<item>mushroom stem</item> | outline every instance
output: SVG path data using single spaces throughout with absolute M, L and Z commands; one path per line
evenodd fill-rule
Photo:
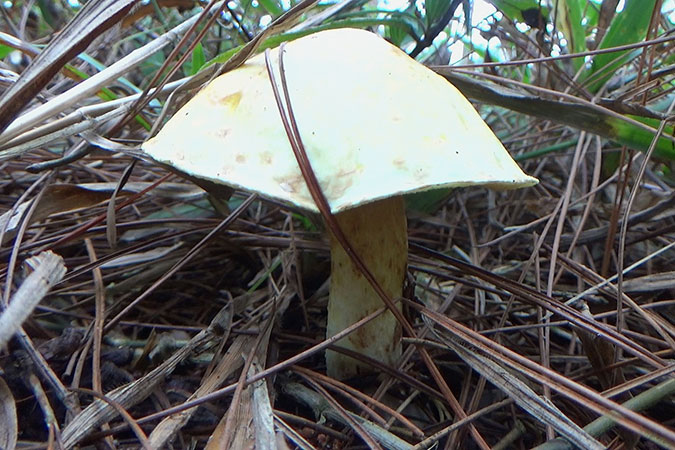
M 407 225 L 403 198 L 399 196 L 371 203 L 336 214 L 336 219 L 350 243 L 386 293 L 394 300 L 401 297 L 407 262 Z M 327 336 L 331 337 L 385 305 L 364 276 L 353 264 L 337 240 L 331 237 L 331 275 L 328 311 Z M 386 312 L 339 341 L 337 345 L 368 356 L 386 364 L 393 364 L 401 356 L 401 328 L 391 312 Z M 327 374 L 332 377 L 342 379 L 373 371 L 371 367 L 340 353 L 328 350 L 326 354 Z

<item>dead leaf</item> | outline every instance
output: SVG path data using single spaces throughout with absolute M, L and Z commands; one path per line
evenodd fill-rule
M 0 378 L 0 448 L 5 449 L 14 449 L 16 446 L 18 431 L 18 427 L 15 400 L 9 388 L 5 382 L 4 379 Z

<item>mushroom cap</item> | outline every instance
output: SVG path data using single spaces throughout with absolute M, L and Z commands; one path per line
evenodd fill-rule
M 339 29 L 320 32 L 289 42 L 284 49 L 284 65 L 294 114 L 310 163 L 333 212 L 338 212 L 390 196 L 439 188 L 481 185 L 498 188 L 512 188 L 535 185 L 537 180 L 524 174 L 467 99 L 451 84 L 375 34 L 358 29 Z M 287 202 L 309 210 L 317 209 L 303 178 L 281 121 L 266 68 L 263 53 L 238 68 L 215 79 L 176 113 L 156 136 L 145 143 L 141 148 L 154 159 L 171 165 L 186 173 Z M 278 48 L 271 51 L 272 66 L 279 80 Z

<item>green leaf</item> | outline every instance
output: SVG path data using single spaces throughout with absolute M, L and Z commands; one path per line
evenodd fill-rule
M 400 27 L 396 26 L 390 26 L 385 29 L 385 37 L 391 42 L 398 47 L 401 47 L 405 39 L 408 35 L 404 29 Z
M 586 7 L 586 0 L 568 0 L 566 1 L 557 2 L 556 15 L 556 26 L 564 35 L 568 43 L 568 51 L 571 53 L 580 53 L 587 50 L 586 41 L 586 34 L 584 26 L 582 24 L 584 7 Z M 575 58 L 572 61 L 576 72 L 583 65 L 584 61 L 580 58 Z
M 548 146 L 542 147 L 532 151 L 526 152 L 516 155 L 512 155 L 515 161 L 520 162 L 532 159 L 537 159 L 549 154 L 558 152 L 562 150 L 566 150 L 576 145 L 578 141 L 577 139 L 572 139 Z
M 304 231 L 318 231 L 317 227 L 308 216 L 301 214 L 296 213 L 292 213 L 292 217 L 300 222 L 301 225 Z
M 585 24 L 588 29 L 592 29 L 592 28 L 597 26 L 599 18 L 600 5 L 592 2 L 588 2 L 583 14 L 586 24 Z
M 116 94 L 107 87 L 102 87 L 96 95 L 104 101 L 109 101 L 119 98 Z M 72 65 L 69 64 L 65 67 L 71 72 L 83 80 L 89 78 L 89 75 L 85 72 Z M 85 54 L 80 54 L 79 58 L 90 63 L 100 70 L 105 67 L 99 62 Z M 141 92 L 141 90 L 121 76 L 117 81 L 128 87 L 135 92 Z M 135 120 L 143 126 L 146 130 L 150 130 L 151 126 L 142 115 L 135 116 Z M 156 103 L 156 99 L 152 101 Z
M 406 30 L 407 34 L 414 38 L 425 33 L 426 27 L 425 22 L 411 12 L 415 8 L 409 8 L 404 11 L 392 11 L 381 9 L 375 9 L 347 12 L 340 15 L 339 19 L 323 25 L 313 28 L 317 31 L 326 26 L 336 26 L 333 24 L 343 24 L 339 27 L 364 27 L 357 24 L 361 21 L 384 20 L 385 26 L 397 26 Z M 353 25 L 349 25 L 349 21 L 356 21 Z
M 361 28 L 372 27 L 382 25 L 391 27 L 396 26 L 403 27 L 407 30 L 409 35 L 415 37 L 414 30 L 411 30 L 408 21 L 400 20 L 397 15 L 387 18 L 353 18 L 333 21 L 313 28 L 295 32 L 293 31 L 272 36 L 263 42 L 257 50 L 257 52 L 261 52 L 268 48 L 273 48 L 279 46 L 282 42 L 286 42 L 327 29 L 352 28 Z M 223 52 L 207 62 L 207 66 L 216 63 L 225 63 L 235 54 L 240 50 L 242 46 L 236 46 Z
M 440 189 L 434 189 L 427 191 L 413 193 L 405 196 L 406 209 L 420 213 L 431 214 L 436 211 L 447 201 L 453 190 L 452 188 L 444 188 Z
M 446 0 L 426 0 L 425 4 L 426 20 L 427 24 L 429 27 L 438 22 L 443 16 L 446 12 L 450 6 L 451 2 Z
M 603 109 L 584 104 L 550 100 L 528 95 L 486 82 L 481 82 L 440 67 L 435 70 L 447 79 L 466 96 L 471 99 L 506 108 L 532 116 L 545 119 L 596 134 L 633 149 L 645 152 L 649 148 L 659 124 L 658 119 L 632 115 L 617 116 Z M 654 153 L 655 157 L 675 161 L 675 132 L 672 127 L 667 127 L 658 141 Z M 643 127 L 632 121 L 638 121 L 647 126 Z
M 656 0 L 626 0 L 624 9 L 614 17 L 608 30 L 597 49 L 604 49 L 643 41 L 646 37 Z M 596 93 L 613 76 L 617 69 L 623 65 L 638 52 L 625 50 L 620 52 L 615 52 L 596 55 L 593 59 L 590 70 L 583 75 L 582 80 L 592 81 L 588 86 L 589 91 Z
M 640 150 L 646 150 L 650 145 L 654 137 L 652 133 L 646 130 L 632 126 L 629 124 L 618 119 L 614 118 L 612 124 L 617 137 L 616 141 L 626 143 L 629 147 Z M 663 132 L 663 137 L 660 138 L 655 150 L 654 155 L 675 161 L 675 143 L 667 137 L 675 136 L 675 132 L 672 126 L 666 126 Z M 650 126 L 656 129 L 660 124 L 660 120 L 652 118 L 632 115 L 625 115 L 628 117 Z
M 107 67 L 102 63 L 85 52 L 78 55 L 78 58 L 87 63 L 99 71 L 104 71 Z M 125 77 L 120 77 L 116 80 L 132 92 L 140 93 L 142 90 L 132 83 Z M 67 67 L 71 67 L 71 70 L 83 79 L 90 77 L 86 73 L 75 69 L 74 67 L 69 66 Z M 107 101 L 118 97 L 113 95 L 112 97 L 107 99 Z
M 37 5 L 38 9 L 39 9 L 44 20 L 49 26 L 53 30 L 58 29 L 60 25 L 59 22 L 58 17 L 54 17 L 53 8 L 58 8 L 50 1 L 42 0 L 38 0 Z
M 165 60 L 165 55 L 161 52 L 157 52 L 147 57 L 140 66 L 141 73 L 145 76 L 151 76 L 161 67 Z
M 0 59 L 4 58 L 11 53 L 14 49 L 11 47 L 4 45 L 0 45 Z
M 194 48 L 192 53 L 191 68 L 191 75 L 195 74 L 204 66 L 205 62 L 205 58 L 202 43 L 197 43 Z
M 526 23 L 531 26 L 538 26 L 533 24 L 540 21 L 544 23 L 548 20 L 549 14 L 549 9 L 539 0 L 487 0 L 510 19 L 519 22 Z
M 482 59 L 486 62 L 491 62 L 494 60 L 490 59 L 486 60 L 490 54 L 489 49 L 487 44 L 483 45 L 480 43 L 474 42 L 471 36 L 465 34 L 459 37 L 466 47 L 471 48 L 472 52 Z M 494 48 L 497 46 L 493 46 L 493 50 Z
M 259 4 L 271 15 L 275 17 L 280 16 L 284 11 L 279 2 L 275 0 L 259 0 Z

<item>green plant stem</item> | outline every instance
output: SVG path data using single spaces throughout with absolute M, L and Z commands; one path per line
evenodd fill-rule
M 675 379 L 670 379 L 643 392 L 621 405 L 636 412 L 645 410 L 653 406 L 663 399 L 675 393 Z M 617 424 L 611 414 L 602 416 L 582 428 L 592 436 L 597 437 L 608 431 Z M 574 448 L 571 443 L 561 438 L 556 438 L 534 448 L 533 450 L 573 450 Z

